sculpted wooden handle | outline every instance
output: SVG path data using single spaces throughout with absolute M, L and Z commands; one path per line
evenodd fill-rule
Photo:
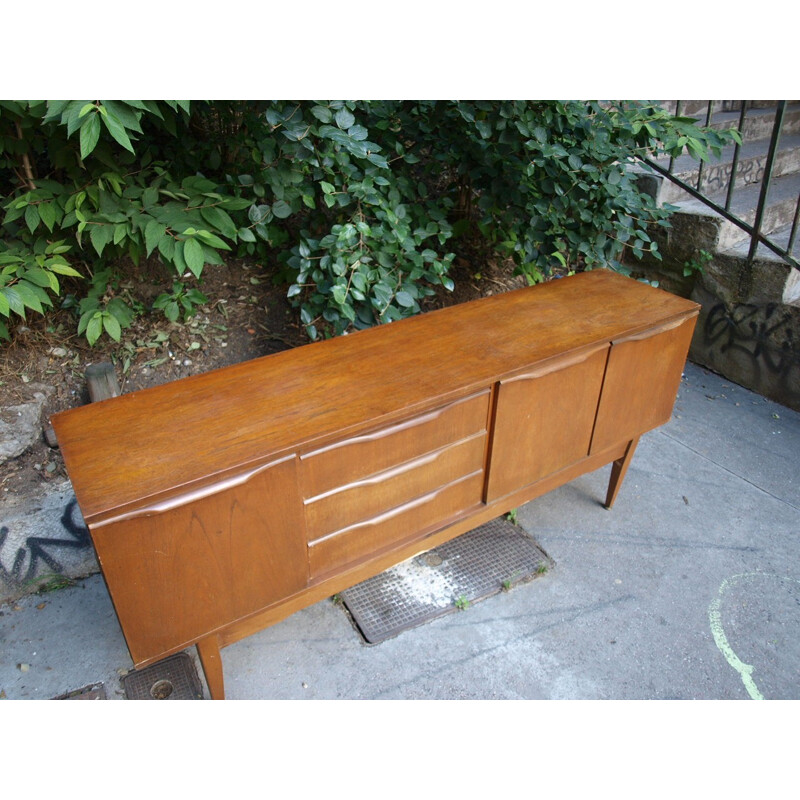
M 329 451 L 359 443 L 376 441 L 391 435 L 435 420 L 448 410 L 459 404 L 467 402 L 483 395 L 488 394 L 489 390 L 487 389 L 456 401 L 431 412 L 373 432 L 343 440 L 302 455 L 300 460 L 305 460 Z
M 97 528 L 109 524 L 164 513 L 179 507 L 214 495 L 244 484 L 257 475 L 277 465 L 295 458 L 294 454 L 258 466 L 248 471 L 231 476 L 214 483 L 191 490 L 157 502 L 92 523 L 92 528 Z
M 318 544 L 329 539 L 361 529 L 378 525 L 419 506 L 424 505 L 432 501 L 444 491 L 452 486 L 481 474 L 484 470 L 478 470 L 469 474 L 403 504 L 369 519 L 353 524 L 330 533 L 310 542 L 310 546 Z
M 522 374 L 514 376 L 506 380 L 500 382 L 506 384 L 518 381 L 536 379 L 572 366 L 582 363 L 600 351 L 607 350 L 609 346 L 608 342 L 602 344 L 582 352 L 570 358 L 558 359 L 545 364 L 538 368 Z
M 685 323 L 690 317 L 683 317 L 653 328 L 649 329 L 643 332 L 613 340 L 613 345 L 618 345 L 650 338 L 678 327 Z

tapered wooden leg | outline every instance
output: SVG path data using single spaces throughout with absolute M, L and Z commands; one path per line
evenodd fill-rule
M 196 646 L 212 700 L 225 700 L 223 672 L 219 642 L 215 634 L 199 641 Z
M 629 442 L 624 456 L 613 462 L 605 505 L 605 509 L 610 509 L 614 503 L 633 456 L 635 450 L 639 440 L 639 436 Z

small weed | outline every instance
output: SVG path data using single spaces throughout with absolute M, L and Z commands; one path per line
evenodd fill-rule
M 702 273 L 710 261 L 713 260 L 713 255 L 706 250 L 700 249 L 692 258 L 684 262 L 684 266 L 683 273 L 684 277 L 689 277 L 696 273 Z
M 510 577 L 502 581 L 501 585 L 503 591 L 508 591 L 512 588 L 514 580 L 519 576 L 519 571 L 515 571 Z
M 542 575 L 548 572 L 548 568 L 547 564 L 542 563 L 537 566 L 536 572 L 538 575 Z
M 344 602 L 339 594 L 335 594 L 330 598 L 332 603 L 335 605 L 340 605 Z
M 508 513 L 505 518 L 513 524 L 516 525 L 518 524 L 517 519 L 517 509 L 513 507 Z
M 44 594 L 75 586 L 76 582 L 67 576 L 54 574 L 53 575 L 41 576 L 30 582 L 31 584 L 35 583 L 39 584 L 36 589 L 36 594 Z
M 153 303 L 153 308 L 162 310 L 167 319 L 175 323 L 182 314 L 185 323 L 197 313 L 197 307 L 208 303 L 208 297 L 196 289 L 187 287 L 182 281 L 174 281 L 171 293 L 161 293 Z
M 469 608 L 470 604 L 468 599 L 464 595 L 460 595 L 454 602 L 457 609 L 461 610 L 465 610 Z

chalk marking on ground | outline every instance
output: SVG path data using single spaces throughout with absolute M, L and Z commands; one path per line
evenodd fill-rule
M 739 673 L 741 679 L 751 699 L 758 700 L 765 700 L 752 677 L 754 670 L 754 665 L 746 664 L 738 657 L 729 643 L 722 624 L 721 615 L 721 604 L 724 593 L 735 583 L 741 580 L 751 580 L 757 578 L 774 578 L 800 583 L 798 580 L 768 573 L 741 573 L 724 580 L 720 586 L 717 596 L 710 605 L 708 610 L 710 627 L 715 643 L 732 668 Z

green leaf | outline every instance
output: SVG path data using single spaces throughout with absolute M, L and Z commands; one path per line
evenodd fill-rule
M 90 235 L 90 240 L 99 256 L 101 256 L 106 245 L 110 242 L 113 237 L 113 226 L 109 224 L 97 224 L 91 226 Z
M 311 107 L 311 113 L 320 121 L 324 123 L 330 123 L 333 118 L 332 112 L 327 107 L 319 105 Z
M 160 240 L 166 233 L 167 227 L 155 219 L 150 219 L 145 227 L 145 244 L 147 257 L 149 257 L 154 249 L 158 246 Z
M 398 291 L 395 297 L 399 305 L 409 308 L 414 306 L 415 302 L 414 298 L 408 292 L 404 291 Z
M 229 250 L 231 249 L 229 245 L 217 236 L 205 230 L 198 230 L 196 236 L 204 243 L 216 249 Z
M 113 340 L 119 342 L 121 337 L 121 327 L 119 322 L 113 315 L 108 312 L 105 312 L 102 317 L 103 328 Z
M 167 262 L 173 262 L 175 256 L 176 244 L 176 240 L 171 236 L 165 236 L 158 240 L 158 248 L 159 252 Z
M 40 299 L 34 291 L 34 286 L 23 281 L 19 281 L 15 286 L 20 298 L 25 306 L 43 315 L 44 311 Z
M 124 127 L 118 118 L 110 112 L 102 116 L 103 122 L 111 135 L 119 144 L 132 153 L 134 153 L 134 149 Z
M 80 128 L 80 139 L 81 159 L 85 160 L 88 155 L 94 150 L 98 142 L 100 133 L 101 126 L 99 118 L 99 114 L 95 112 L 85 118 Z
M 26 271 L 24 275 L 24 279 L 41 287 L 50 288 L 51 284 L 49 274 L 46 270 L 37 267 Z
M 89 320 L 86 329 L 86 337 L 89 344 L 93 346 L 99 338 L 102 332 L 103 326 L 103 312 L 97 310 Z
M 10 310 L 16 313 L 24 319 L 25 317 L 25 305 L 20 294 L 19 294 L 17 286 L 11 286 L 3 287 L 0 291 L 4 296 Z
M 30 232 L 33 233 L 38 225 L 40 220 L 39 212 L 37 206 L 33 205 L 28 205 L 25 211 L 25 222 Z
M 288 218 L 292 214 L 292 210 L 288 203 L 283 200 L 277 200 L 272 206 L 272 212 L 274 216 L 280 219 Z
M 351 112 L 347 108 L 343 108 L 336 112 L 335 119 L 336 123 L 340 129 L 346 130 L 352 127 L 355 122 L 355 118 Z
M 205 260 L 201 244 L 196 239 L 187 239 L 183 244 L 183 255 L 187 266 L 196 277 L 199 277 L 205 264 Z
M 83 277 L 80 273 L 70 266 L 64 263 L 59 262 L 55 262 L 48 265 L 48 269 L 53 272 L 62 275 L 74 277 Z
M 217 206 L 211 206 L 201 209 L 201 214 L 206 221 L 226 237 L 232 239 L 236 239 L 237 227 L 227 212 Z
M 56 220 L 56 210 L 54 204 L 51 202 L 47 202 L 40 204 L 38 208 L 40 217 L 42 221 L 51 233 Z
M 335 187 L 329 183 L 324 181 L 320 181 L 320 187 L 326 195 L 331 194 L 335 191 Z
M 256 242 L 256 236 L 251 229 L 243 227 L 238 230 L 238 237 L 240 241 L 247 242 Z

